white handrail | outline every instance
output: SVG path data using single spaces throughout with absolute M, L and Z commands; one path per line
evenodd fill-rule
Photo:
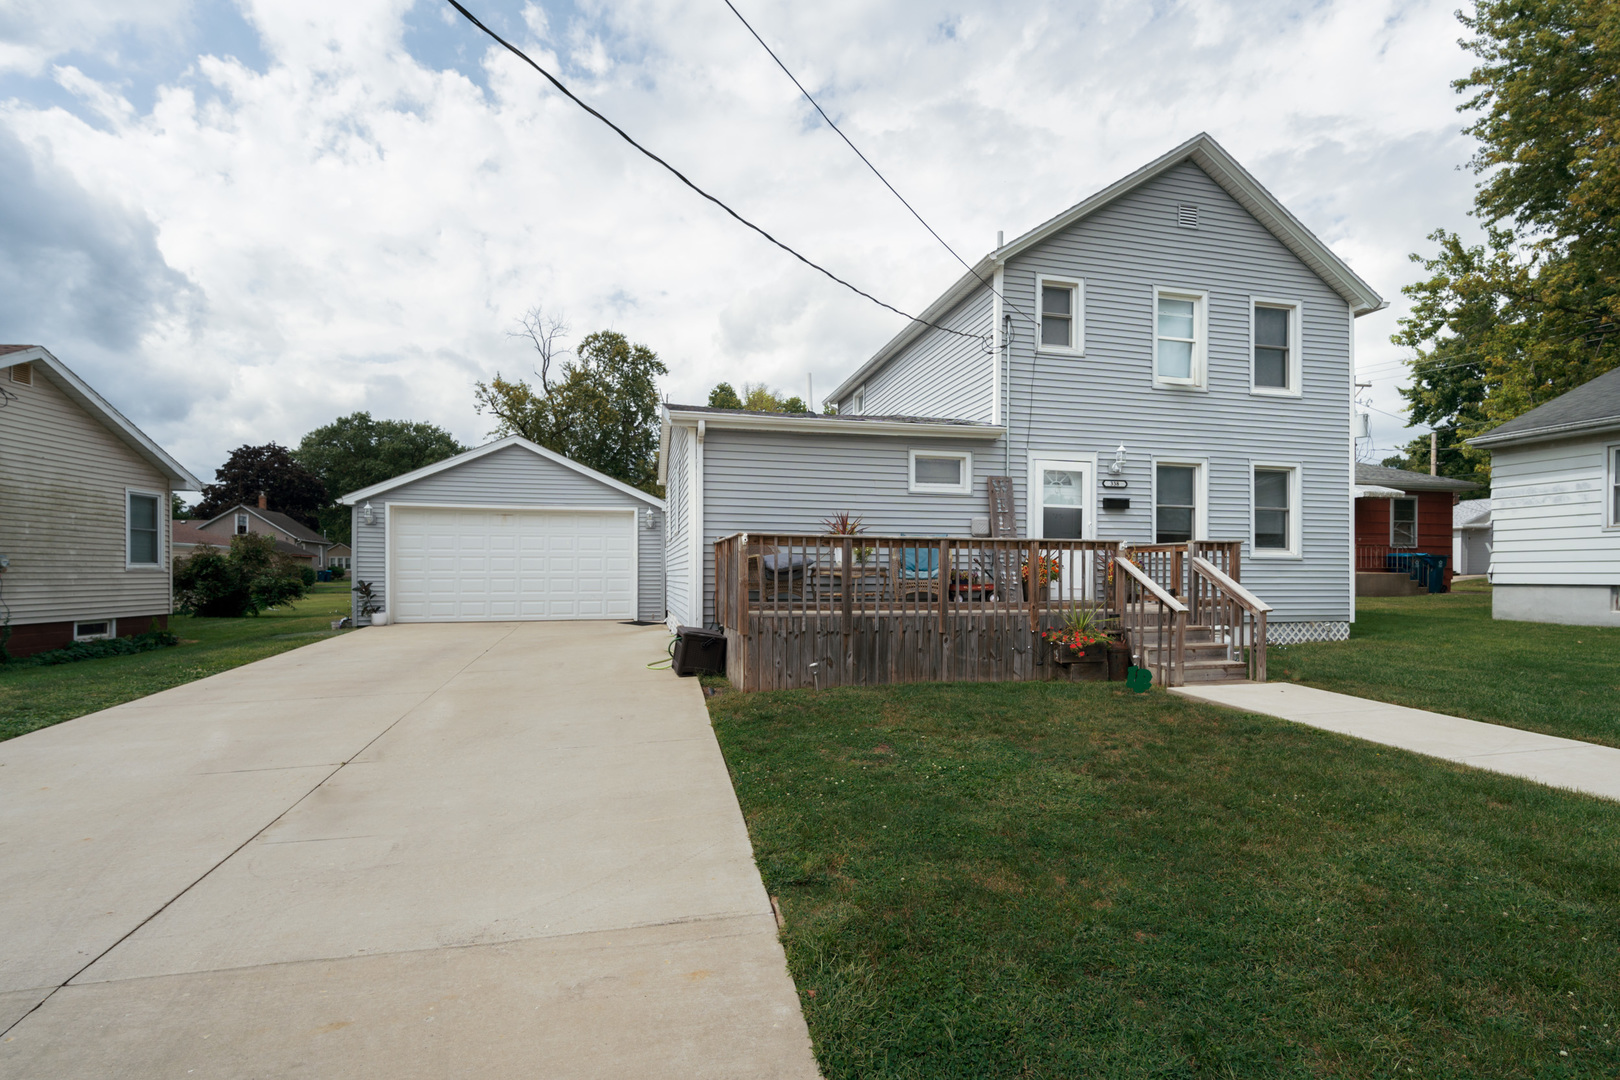
M 1187 607 L 1164 590 L 1136 565 L 1126 558 L 1116 557 L 1115 562 L 1141 584 L 1162 604 L 1177 613 L 1184 613 L 1188 611 Z
M 1230 593 L 1246 607 L 1255 612 L 1269 613 L 1274 609 L 1255 596 L 1211 563 L 1199 556 L 1191 556 L 1191 563 L 1205 575 L 1226 591 Z

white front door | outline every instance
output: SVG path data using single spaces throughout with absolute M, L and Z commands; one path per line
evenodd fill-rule
M 1095 464 L 1087 459 L 1032 457 L 1030 461 L 1027 532 L 1031 538 L 1052 539 L 1093 539 L 1096 535 L 1095 508 Z M 1092 558 L 1067 552 L 1060 557 L 1061 567 L 1058 581 L 1053 588 L 1054 598 L 1065 601 L 1088 599 L 1094 591 Z
M 392 620 L 402 622 L 597 619 L 634 619 L 636 615 L 636 517 L 634 511 L 532 510 L 390 506 L 389 579 L 387 602 Z

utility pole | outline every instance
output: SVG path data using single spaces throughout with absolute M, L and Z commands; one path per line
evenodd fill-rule
M 1437 460 L 1437 431 L 1431 430 L 1430 451 L 1430 475 L 1438 475 Z

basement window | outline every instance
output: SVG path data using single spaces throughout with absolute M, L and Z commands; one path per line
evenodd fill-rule
M 101 620 L 99 621 L 79 621 L 74 623 L 73 637 L 74 641 L 88 641 L 109 639 L 112 635 L 112 620 Z

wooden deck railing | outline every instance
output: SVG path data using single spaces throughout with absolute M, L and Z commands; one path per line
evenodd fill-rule
M 1227 660 L 1245 662 L 1249 680 L 1263 683 L 1267 677 L 1267 615 L 1273 610 L 1208 560 L 1195 555 L 1188 563 L 1193 576 L 1190 602 L 1196 624 L 1210 627 L 1214 641 L 1225 644 Z
M 1134 666 L 1150 669 L 1157 684 L 1169 686 L 1181 685 L 1185 662 L 1185 642 L 1188 608 L 1173 596 L 1132 559 L 1121 556 L 1115 559 L 1115 605 L 1121 614 L 1121 623 L 1126 631 Z
M 1240 580 L 1241 541 L 1195 541 L 1179 544 L 1122 545 L 1120 554 L 1137 565 L 1162 588 L 1174 596 L 1184 596 L 1191 590 L 1187 560 L 1191 557 L 1202 557 L 1236 580 Z
M 715 616 L 728 638 L 728 675 L 743 689 L 762 689 L 944 680 L 997 681 L 1040 677 L 1049 657 L 1041 632 L 1060 623 L 1063 610 L 1075 605 L 1099 608 L 1112 617 L 1108 568 L 1119 547 L 1112 541 L 782 534 L 735 534 L 715 541 Z

